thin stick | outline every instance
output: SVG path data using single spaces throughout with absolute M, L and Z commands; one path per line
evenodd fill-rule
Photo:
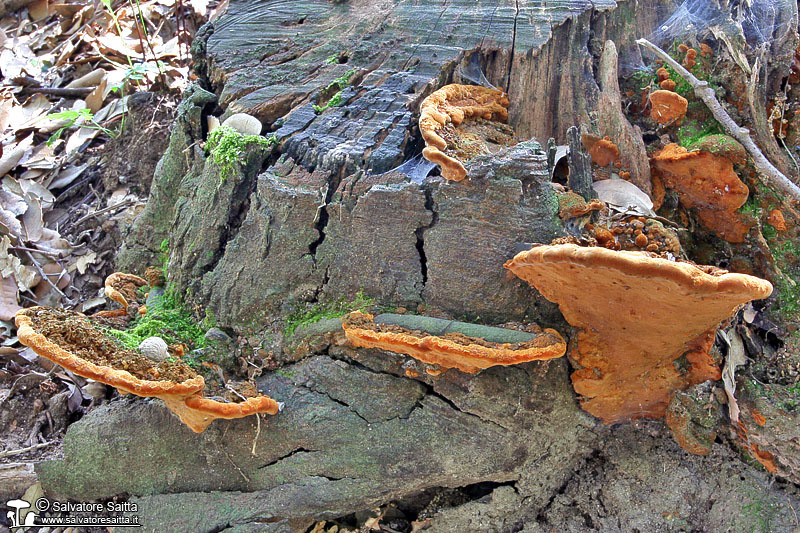
M 636 42 L 660 58 L 671 67 L 693 87 L 695 96 L 702 100 L 707 106 L 716 120 L 722 125 L 726 132 L 740 142 L 750 154 L 753 159 L 754 165 L 761 176 L 771 185 L 780 190 L 796 202 L 800 202 L 800 188 L 781 172 L 766 158 L 753 141 L 747 128 L 739 127 L 723 108 L 715 96 L 715 92 L 706 81 L 698 79 L 679 63 L 657 46 L 645 39 L 638 39 Z
M 82 217 L 72 224 L 76 226 L 87 220 L 91 218 L 96 217 L 105 213 L 119 209 L 125 208 L 131 205 L 135 205 L 137 202 L 133 200 L 127 200 L 107 207 L 87 214 Z
M 28 86 L 21 89 L 21 94 L 40 94 L 71 98 L 83 98 L 90 94 L 95 89 L 91 88 L 53 88 Z
M 56 443 L 56 441 L 50 441 L 42 443 L 29 446 L 24 448 L 13 450 L 9 450 L 0 452 L 0 458 L 11 456 L 18 455 L 31 451 L 49 446 Z
M 257 428 L 255 436 L 253 440 L 252 448 L 251 450 L 251 454 L 252 456 L 256 456 L 256 448 L 257 440 L 260 434 L 261 428 L 260 417 L 260 413 L 256 413 L 257 423 Z
M 62 254 L 59 252 L 35 249 L 21 246 L 10 246 L 9 249 L 21 251 L 27 251 L 60 258 Z
M 46 273 L 44 273 L 40 266 L 32 256 L 31 252 L 25 251 L 26 254 L 38 272 L 45 281 L 70 305 L 74 304 L 61 290 L 52 281 Z

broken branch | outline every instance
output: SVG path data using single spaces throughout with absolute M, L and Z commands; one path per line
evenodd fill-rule
M 752 139 L 749 130 L 738 125 L 723 108 L 715 96 L 715 92 L 706 81 L 697 78 L 659 47 L 645 39 L 638 39 L 636 43 L 647 49 L 660 58 L 672 68 L 693 87 L 695 96 L 701 99 L 709 109 L 716 120 L 722 125 L 726 132 L 740 142 L 751 155 L 756 169 L 767 183 L 777 188 L 796 202 L 800 202 L 800 188 L 774 166 L 763 154 Z

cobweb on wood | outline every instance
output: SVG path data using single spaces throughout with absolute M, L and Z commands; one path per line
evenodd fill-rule
M 687 41 L 694 42 L 710 37 L 712 28 L 716 27 L 733 29 L 740 28 L 748 46 L 752 48 L 757 48 L 776 39 L 782 38 L 796 23 L 796 5 L 793 0 L 732 0 L 726 4 L 723 0 L 686 0 L 675 8 L 669 17 L 664 20 L 647 39 L 662 47 L 669 46 L 676 41 L 681 42 Z
M 747 49 L 753 50 L 785 40 L 795 28 L 797 24 L 797 7 L 793 0 L 686 0 L 682 2 L 676 2 L 674 8 L 661 13 L 661 21 L 652 32 L 644 37 L 663 49 L 668 50 L 677 43 L 695 46 L 699 43 L 716 41 L 719 34 L 724 34 L 733 40 L 743 41 Z M 620 71 L 622 76 L 626 77 L 638 71 L 647 69 L 641 58 L 639 47 L 635 45 L 627 47 L 623 44 L 620 48 Z
M 480 61 L 480 53 L 473 53 L 467 62 L 463 62 L 459 64 L 456 70 L 456 74 L 464 81 L 468 81 L 476 85 L 480 85 L 489 88 L 498 88 L 487 79 L 483 71 Z
M 437 165 L 424 159 L 421 153 L 420 153 L 396 167 L 383 174 L 398 172 L 405 174 L 412 181 L 421 185 L 425 179 Z

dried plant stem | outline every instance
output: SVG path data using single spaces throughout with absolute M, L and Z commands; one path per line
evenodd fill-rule
M 24 448 L 13 450 L 9 450 L 0 452 L 0 458 L 11 456 L 18 455 L 31 451 L 49 446 L 55 443 L 56 441 L 47 442 L 36 444 Z
M 790 197 L 793 202 L 800 202 L 800 188 L 774 166 L 763 154 L 752 139 L 748 129 L 738 126 L 723 108 L 715 96 L 715 92 L 706 81 L 698 79 L 663 50 L 645 39 L 638 39 L 636 43 L 647 49 L 665 62 L 689 83 L 693 87 L 695 96 L 702 100 L 709 109 L 716 120 L 722 125 L 726 132 L 742 144 L 752 157 L 756 169 L 766 182 Z

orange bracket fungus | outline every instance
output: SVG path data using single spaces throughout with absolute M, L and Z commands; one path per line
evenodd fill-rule
M 575 391 L 580 395 L 582 408 L 609 424 L 643 417 L 656 418 L 664 416 L 672 392 L 711 379 L 719 379 L 719 369 L 706 350 L 711 332 L 744 302 L 769 296 L 773 288 L 768 281 L 742 274 L 654 257 L 646 252 L 614 251 L 599 247 L 581 247 L 571 244 L 537 246 L 516 256 L 504 266 L 540 291 L 545 298 L 558 304 L 567 322 L 578 329 L 577 344 L 571 349 L 570 358 L 578 368 L 570 375 Z
M 443 137 L 445 129 L 459 126 L 467 118 L 493 119 L 503 121 L 507 119 L 509 101 L 505 93 L 496 89 L 472 85 L 450 84 L 432 93 L 422 102 L 420 110 L 419 129 L 427 145 L 422 154 L 427 160 L 440 166 L 442 176 L 448 180 L 461 181 L 466 177 L 466 170 L 461 161 L 445 153 L 449 143 Z
M 516 364 L 536 360 L 545 360 L 563 356 L 566 351 L 566 343 L 559 333 L 551 329 L 546 329 L 541 334 L 472 325 L 427 317 L 405 317 L 420 319 L 436 325 L 438 335 L 389 323 L 382 317 L 391 317 L 395 315 L 380 315 L 376 317 L 356 311 L 343 318 L 342 323 L 347 340 L 357 347 L 379 349 L 409 355 L 427 364 L 436 365 L 445 369 L 456 368 L 471 375 L 491 366 Z M 491 335 L 481 338 L 466 335 L 457 331 L 459 325 L 472 326 L 481 331 L 491 333 L 498 332 L 504 337 L 513 338 L 515 342 L 493 342 Z
M 267 396 L 243 397 L 241 402 L 221 402 L 201 396 L 206 380 L 181 361 L 154 361 L 135 351 L 122 349 L 111 339 L 95 328 L 87 317 L 77 312 L 44 307 L 34 307 L 20 310 L 15 316 L 19 341 L 39 355 L 81 376 L 113 386 L 124 394 L 159 398 L 188 426 L 195 432 L 201 432 L 216 418 L 237 418 L 259 413 L 276 414 L 282 406 Z
M 651 93 L 649 97 L 651 108 L 650 117 L 660 124 L 668 124 L 680 122 L 686 114 L 688 107 L 688 101 L 678 94 L 670 90 L 661 89 Z
M 690 152 L 676 144 L 670 144 L 652 157 L 652 166 L 665 186 L 676 191 L 683 206 L 687 208 L 695 208 L 700 223 L 719 237 L 729 242 L 743 242 L 749 228 L 736 210 L 746 202 L 749 194 L 748 188 L 739 178 L 733 169 L 733 163 L 728 158 L 702 150 Z

